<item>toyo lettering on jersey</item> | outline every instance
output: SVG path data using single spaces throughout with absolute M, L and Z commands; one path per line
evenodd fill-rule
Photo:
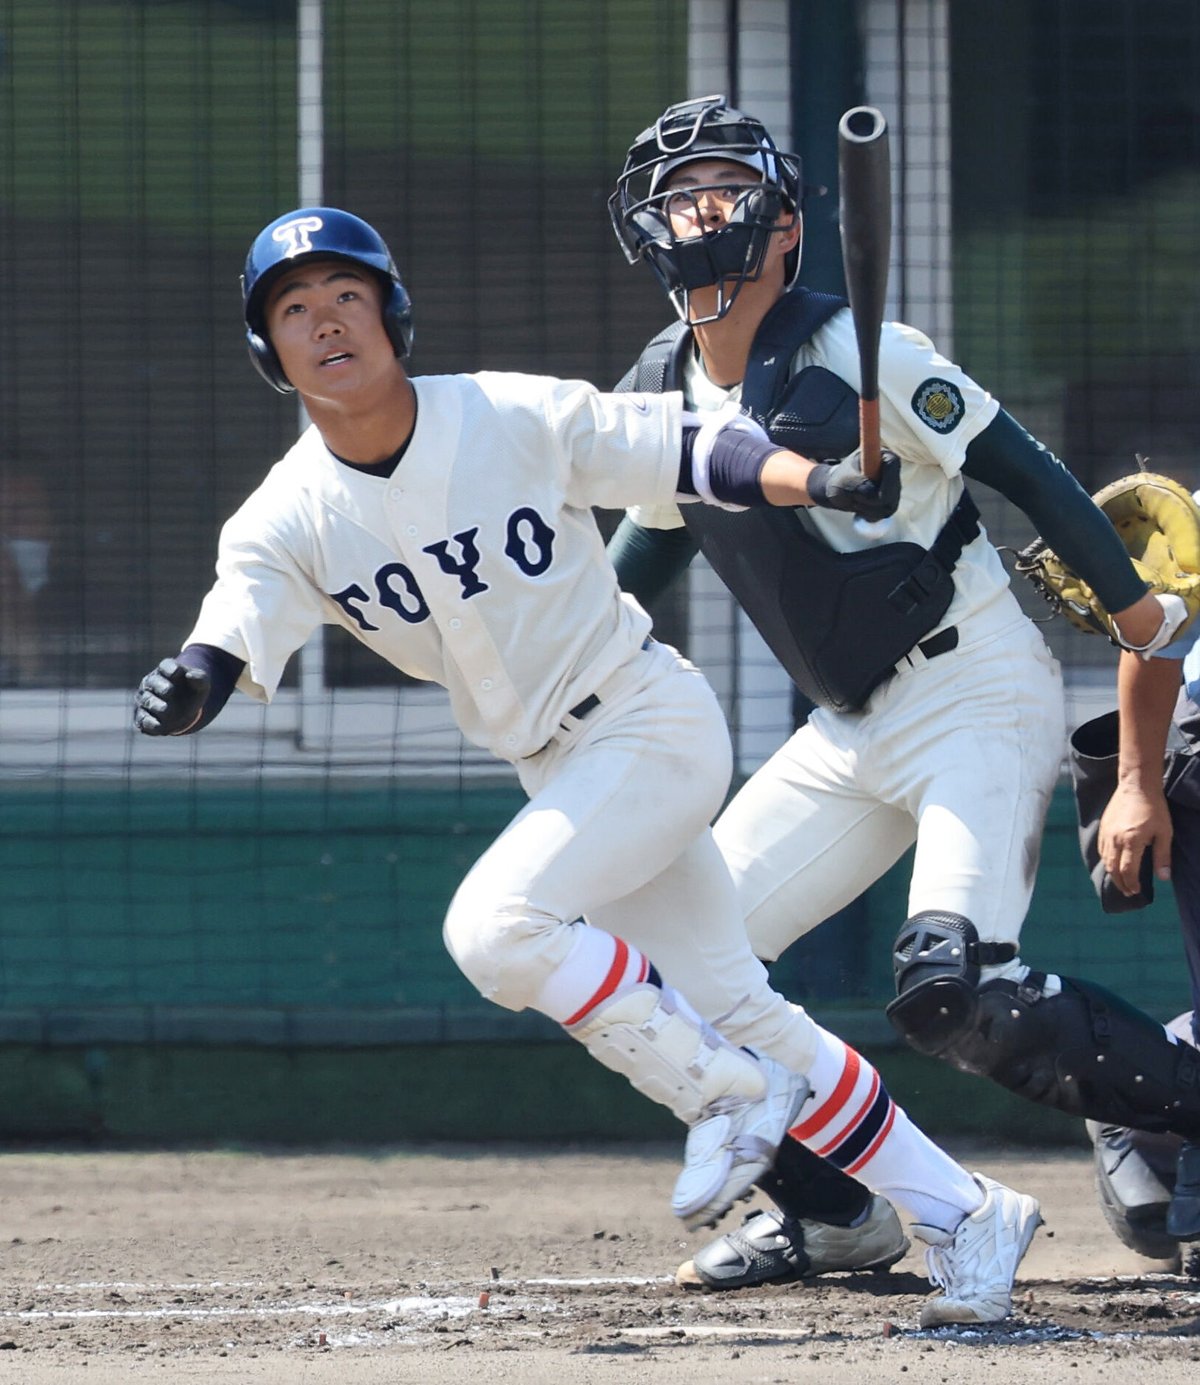
M 362 606 L 373 601 L 412 625 L 430 618 L 430 609 L 423 596 L 415 574 L 404 563 L 388 562 L 377 569 L 372 578 L 373 597 L 356 582 L 338 592 L 328 593 L 363 631 L 379 629 L 367 619 Z M 509 517 L 504 529 L 503 558 L 530 579 L 542 576 L 550 567 L 554 552 L 555 530 L 532 507 L 522 506 Z M 427 546 L 422 550 L 435 558 L 443 574 L 458 579 L 461 599 L 466 600 L 489 590 L 491 585 L 480 575 L 482 556 L 477 541 L 480 528 L 476 526 Z

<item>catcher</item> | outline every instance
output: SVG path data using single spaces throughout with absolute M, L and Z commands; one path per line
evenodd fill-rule
M 1121 535 L 1140 575 L 1157 592 L 1172 593 L 1188 607 L 1189 621 L 1175 641 L 1145 660 L 1122 652 L 1118 667 L 1118 709 L 1081 726 L 1071 737 L 1070 760 L 1079 817 L 1081 851 L 1104 910 L 1115 913 L 1143 907 L 1152 900 L 1155 880 L 1173 882 L 1190 979 L 1193 1010 L 1172 1020 L 1169 1030 L 1192 1045 L 1200 1041 L 1200 766 L 1195 758 L 1200 739 L 1200 622 L 1192 620 L 1200 606 L 1200 507 L 1186 489 L 1168 477 L 1144 471 L 1111 483 L 1094 497 Z M 1175 1258 L 1179 1242 L 1200 1240 L 1200 1142 L 1167 1134 L 1150 1134 L 1118 1124 L 1089 1123 L 1102 1208 L 1121 1241 L 1150 1258 Z M 1035 543 L 1017 564 L 1076 627 L 1112 636 L 1111 619 L 1090 590 L 1051 550 Z
M 1044 816 L 1060 770 L 1067 735 L 1059 668 L 1014 597 L 1002 561 L 981 526 L 971 491 L 987 485 L 1014 503 L 1098 592 L 1125 646 L 1146 654 L 1167 644 L 1188 613 L 1176 593 L 1149 594 L 1112 527 L 1068 470 L 921 332 L 885 322 L 879 350 L 882 446 L 900 460 L 901 501 L 885 525 L 860 525 L 849 516 L 722 512 L 714 521 L 696 505 L 641 507 L 626 514 L 610 547 L 623 587 L 646 604 L 701 550 L 815 710 L 731 800 L 714 827 L 755 953 L 767 961 L 849 904 L 915 845 L 906 919 L 895 919 L 893 1025 L 912 1046 L 1037 1102 L 1081 1117 L 1200 1135 L 1200 1089 L 1188 1053 L 1155 1022 L 1089 981 L 1034 968 L 1020 954 L 1020 933 L 1036 876 Z M 609 206 L 625 257 L 653 271 L 679 319 L 646 345 L 621 384 L 640 392 L 682 390 L 688 407 L 712 416 L 739 407 L 806 456 L 849 457 L 858 445 L 858 360 L 851 314 L 844 301 L 801 285 L 803 175 L 798 157 L 780 148 L 760 121 L 714 96 L 673 105 L 633 141 Z M 893 1195 L 873 1156 L 880 1124 L 852 1081 L 814 1084 L 816 1116 L 781 1144 L 773 1169 L 758 1182 L 775 1205 L 695 1254 L 677 1273 L 683 1281 L 727 1288 L 885 1262 L 889 1240 L 872 1193 Z M 954 1253 L 982 1264 L 1011 1251 L 1012 1230 L 996 1225 L 978 1243 L 955 1249 L 913 1226 L 934 1259 Z

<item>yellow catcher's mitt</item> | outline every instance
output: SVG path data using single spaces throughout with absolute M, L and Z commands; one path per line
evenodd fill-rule
M 1095 503 L 1105 512 L 1121 538 L 1139 575 L 1154 593 L 1179 595 L 1187 607 L 1188 619 L 1175 637 L 1190 625 L 1200 611 L 1200 507 L 1187 490 L 1173 479 L 1153 472 L 1139 472 L 1111 482 L 1093 496 Z M 1029 579 L 1051 606 L 1081 631 L 1104 634 L 1115 643 L 1121 644 L 1116 626 L 1087 583 L 1076 574 L 1039 538 L 1017 555 L 1016 570 Z

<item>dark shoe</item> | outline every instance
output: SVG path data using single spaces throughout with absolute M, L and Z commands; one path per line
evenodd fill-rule
M 1173 1168 L 1180 1146 L 1177 1136 L 1149 1136 L 1124 1127 L 1089 1121 L 1085 1123 L 1094 1148 L 1094 1171 L 1101 1209 L 1111 1229 L 1123 1244 L 1149 1259 L 1172 1260 L 1179 1254 L 1176 1238 L 1167 1230 L 1167 1214 L 1173 1183 Z
M 734 1289 L 769 1283 L 784 1283 L 832 1272 L 887 1269 L 904 1255 L 909 1245 L 893 1208 L 885 1198 L 875 1194 L 864 1220 L 857 1226 L 845 1227 L 807 1220 L 788 1219 L 775 1208 L 748 1213 L 741 1227 L 709 1243 L 676 1271 L 676 1283 L 687 1288 Z
M 1200 1241 L 1200 1143 L 1187 1141 L 1180 1148 L 1176 1168 L 1176 1179 L 1166 1216 L 1166 1233 L 1177 1241 Z

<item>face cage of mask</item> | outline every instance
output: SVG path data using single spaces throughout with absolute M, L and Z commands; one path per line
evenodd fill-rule
M 630 264 L 644 258 L 660 281 L 680 320 L 696 326 L 719 320 L 730 311 L 743 285 L 760 278 L 770 235 L 790 231 L 800 217 L 797 210 L 783 226 L 776 223 L 784 200 L 779 186 L 766 180 L 750 185 L 737 197 L 724 224 L 716 229 L 689 236 L 677 236 L 672 229 L 666 206 L 668 200 L 685 199 L 693 204 L 692 214 L 697 224 L 701 222 L 699 200 L 704 193 L 729 187 L 726 182 L 664 191 L 617 209 L 629 182 L 623 179 L 610 202 L 615 229 Z M 716 301 L 711 313 L 692 316 L 692 290 L 717 287 Z

